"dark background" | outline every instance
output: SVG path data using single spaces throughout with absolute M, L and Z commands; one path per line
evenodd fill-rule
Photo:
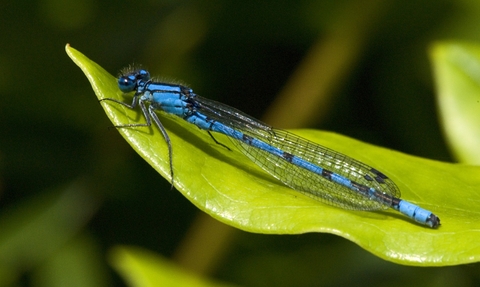
M 66 55 L 64 48 L 67 42 L 115 75 L 124 67 L 134 62 L 147 66 L 152 74 L 184 81 L 200 95 L 226 103 L 260 119 L 291 79 L 292 75 L 317 45 L 338 43 L 325 55 L 334 62 L 348 57 L 330 82 L 327 105 L 318 107 L 318 114 L 301 123 L 289 125 L 289 121 L 270 123 L 282 128 L 298 127 L 328 130 L 407 153 L 438 160 L 453 161 L 443 139 L 437 113 L 433 80 L 427 49 L 435 41 L 452 39 L 478 41 L 480 37 L 480 1 L 366 1 L 352 0 L 330 1 L 223 1 L 107 1 L 44 0 L 40 1 L 10 1 L 3 3 L 0 15 L 0 272 L 0 286 L 122 286 L 123 282 L 108 264 L 108 250 L 118 244 L 129 244 L 143 247 L 180 262 L 178 251 L 191 234 L 187 231 L 198 223 L 199 210 L 178 193 L 131 149 L 111 126 L 84 75 Z M 478 264 L 439 268 L 420 268 L 401 266 L 379 259 L 346 240 L 329 234 L 312 234 L 289 236 L 258 235 L 235 231 L 204 273 L 208 276 L 246 286 L 358 286 L 367 283 L 371 286 L 475 286 L 480 284 Z M 326 61 L 321 69 L 327 75 L 335 64 Z M 191 260 L 200 255 L 191 252 Z

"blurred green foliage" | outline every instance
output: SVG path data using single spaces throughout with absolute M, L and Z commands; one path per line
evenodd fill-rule
M 69 42 L 112 73 L 133 62 L 142 63 L 154 74 L 185 81 L 201 95 L 221 101 L 259 118 L 274 100 L 315 45 L 336 37 L 331 55 L 350 55 L 329 92 L 332 99 L 319 115 L 305 126 L 334 131 L 365 141 L 423 157 L 447 161 L 451 158 L 441 134 L 427 49 L 432 41 L 450 39 L 480 42 L 480 2 L 472 0 L 455 1 L 451 0 L 410 2 L 396 1 L 185 1 L 42 1 L 9 1 L 2 5 L 0 55 L 0 123 L 2 134 L 0 138 L 0 226 L 16 226 L 0 230 L 1 242 L 10 242 L 13 250 L 0 263 L 0 286 L 121 286 L 125 284 L 109 267 L 106 260 L 106 251 L 116 244 L 131 244 L 152 250 L 164 256 L 177 258 L 178 250 L 198 223 L 195 219 L 198 210 L 177 192 L 134 152 L 110 125 L 84 76 L 65 54 L 64 45 Z M 349 241 L 331 235 L 315 234 L 288 236 L 270 236 L 238 232 L 231 237 L 208 274 L 223 281 L 250 286 L 308 286 L 361 285 L 368 280 L 369 285 L 424 286 L 474 286 L 480 283 L 478 264 L 433 269 L 398 266 L 375 257 Z M 215 244 L 216 233 L 211 232 L 209 238 L 187 254 L 195 266 L 206 256 L 202 252 Z M 356 39 L 345 54 L 342 39 Z M 318 68 L 329 74 L 330 64 Z

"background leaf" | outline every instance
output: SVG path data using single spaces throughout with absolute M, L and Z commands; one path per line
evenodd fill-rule
M 480 196 L 477 191 L 480 183 L 480 168 L 466 165 L 444 163 L 411 156 L 366 144 L 336 134 L 307 130 L 294 131 L 299 135 L 348 155 L 375 167 L 387 174 L 397 183 L 402 192 L 402 197 L 432 211 L 441 218 L 442 225 L 437 231 L 415 224 L 408 219 L 393 212 L 371 212 L 347 211 L 325 205 L 308 198 L 284 186 L 263 172 L 238 151 L 229 151 L 213 143 L 206 133 L 182 121 L 161 115 L 172 141 L 175 187 L 198 207 L 223 222 L 241 229 L 253 232 L 281 234 L 295 234 L 309 232 L 326 232 L 336 234 L 351 240 L 379 257 L 402 264 L 425 266 L 444 266 L 478 261 L 480 257 L 480 244 L 477 239 L 480 225 L 480 214 L 477 210 Z M 119 131 L 141 156 L 165 177 L 169 177 L 167 152 L 165 142 L 156 128 L 119 129 Z M 67 53 L 88 77 L 98 98 L 112 97 L 129 102 L 116 87 L 116 79 L 82 54 L 67 45 Z M 117 104 L 102 102 L 103 107 L 114 125 L 143 122 L 141 114 Z M 228 144 L 228 139 L 218 136 L 217 140 Z
M 198 287 L 233 286 L 229 285 L 211 282 L 204 278 L 191 274 L 186 270 L 180 268 L 164 258 L 151 252 L 140 248 L 127 246 L 117 246 L 111 250 L 109 257 L 112 265 L 132 287 L 152 287 L 157 286 Z
M 432 46 L 430 53 L 435 73 L 435 77 L 438 94 L 438 101 L 439 109 L 445 135 L 456 158 L 461 162 L 480 165 L 480 154 L 478 150 L 480 142 L 480 46 L 476 44 L 472 44 L 456 42 L 440 42 Z

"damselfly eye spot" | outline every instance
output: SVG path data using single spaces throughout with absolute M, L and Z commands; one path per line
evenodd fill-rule
M 147 71 L 143 69 L 142 69 L 140 70 L 139 70 L 136 76 L 137 80 L 149 80 L 150 78 L 150 73 Z

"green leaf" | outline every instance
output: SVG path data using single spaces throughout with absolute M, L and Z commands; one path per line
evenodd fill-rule
M 233 286 L 224 284 L 211 282 L 189 273 L 176 266 L 169 261 L 154 253 L 140 248 L 124 246 L 118 246 L 111 250 L 110 255 L 110 261 L 112 265 L 122 276 L 128 283 L 129 286 L 136 287 L 160 286 L 195 287 L 208 287 Z
M 175 187 L 195 205 L 215 218 L 229 225 L 251 232 L 275 234 L 296 234 L 310 232 L 324 232 L 336 234 L 354 242 L 381 258 L 406 265 L 430 266 L 452 265 L 478 261 L 480 257 L 480 213 L 478 209 L 480 201 L 480 167 L 439 162 L 406 155 L 395 151 L 377 147 L 335 134 L 309 130 L 293 131 L 298 135 L 353 157 L 386 173 L 397 183 L 405 199 L 432 211 L 441 218 L 442 225 L 436 230 L 419 225 L 394 211 L 369 212 L 344 210 L 326 205 L 309 198 L 285 186 L 264 172 L 237 150 L 230 151 L 214 143 L 207 133 L 180 119 L 169 117 L 160 112 L 161 119 L 172 141 Z M 167 147 L 158 129 L 153 126 L 149 128 L 124 128 L 118 130 L 138 153 L 164 177 L 169 179 Z M 116 85 L 116 79 L 82 54 L 67 45 L 67 53 L 88 77 L 99 99 L 109 97 L 125 101 L 132 100 L 128 95 L 124 97 Z M 101 104 L 114 125 L 145 122 L 139 110 L 131 110 L 118 104 L 103 101 Z M 228 139 L 216 134 L 217 141 L 229 144 Z
M 480 165 L 480 154 L 478 150 L 480 142 L 480 45 L 463 43 L 449 42 L 437 43 L 432 46 L 430 53 L 435 73 L 435 79 L 438 92 L 438 101 L 441 119 L 445 134 L 452 150 L 458 160 L 465 163 Z

